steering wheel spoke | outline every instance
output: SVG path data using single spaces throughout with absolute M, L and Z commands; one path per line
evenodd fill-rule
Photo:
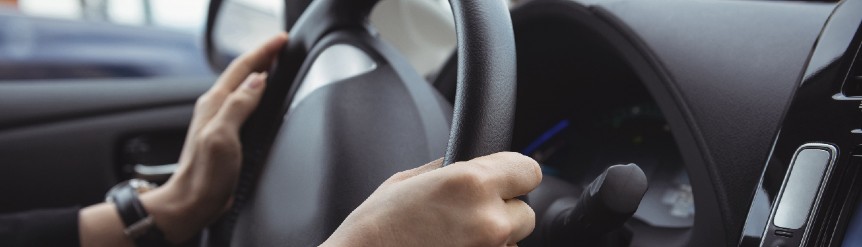
M 232 210 L 210 229 L 209 244 L 217 246 L 317 245 L 336 229 L 346 216 L 391 175 L 445 155 L 446 164 L 508 149 L 512 130 L 516 87 L 514 38 L 507 7 L 500 1 L 451 1 L 456 22 L 459 58 L 458 90 L 454 107 L 449 105 L 410 65 L 404 57 L 369 31 L 367 17 L 377 0 L 318 0 L 313 2 L 292 29 L 289 43 L 280 56 L 260 106 L 243 128 L 244 165 Z

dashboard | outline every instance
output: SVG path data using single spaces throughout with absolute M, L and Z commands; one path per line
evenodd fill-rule
M 546 177 L 556 177 L 573 185 L 570 194 L 577 195 L 606 168 L 612 165 L 634 163 L 644 170 L 650 185 L 636 213 L 626 226 L 637 242 L 667 243 L 661 239 L 685 239 L 693 226 L 696 212 L 690 180 L 671 127 L 660 107 L 632 66 L 593 27 L 571 14 L 579 9 L 552 11 L 567 8 L 547 3 L 538 3 L 514 9 L 513 16 L 518 55 L 518 98 L 512 149 L 534 158 L 541 164 Z
M 587 114 L 575 114 L 571 117 L 560 121 L 530 142 L 520 152 L 533 158 L 541 164 L 545 176 L 552 176 L 574 183 L 580 189 L 584 188 L 609 165 L 634 163 L 644 170 L 651 184 L 634 218 L 650 226 L 666 228 L 688 228 L 693 226 L 695 211 L 691 185 L 669 128 L 655 103 L 644 103 L 616 109 L 596 109 L 603 113 L 599 116 L 591 116 Z M 597 119 L 593 122 L 577 122 L 578 119 Z
M 860 109 L 862 81 L 862 56 L 858 53 L 862 47 L 862 1 L 844 1 L 837 7 L 824 27 L 817 44 L 813 48 L 808 66 L 802 75 L 799 86 L 790 104 L 755 191 L 739 246 L 858 246 L 862 243 L 859 238 L 861 222 L 859 209 L 861 150 Z
M 625 225 L 632 238 L 628 246 L 858 246 L 862 229 L 862 214 L 857 212 L 861 182 L 856 164 L 862 164 L 862 113 L 862 84 L 845 84 L 846 80 L 862 80 L 851 68 L 860 43 L 859 28 L 862 23 L 862 0 L 828 1 L 632 0 L 527 0 L 514 5 L 511 11 L 518 53 L 518 98 L 512 148 L 541 162 L 545 176 L 557 178 L 571 185 L 570 195 L 579 195 L 584 186 L 607 166 L 624 163 L 637 163 L 648 176 L 649 188 L 637 212 Z M 806 144 L 823 144 L 836 150 L 828 156 L 835 164 L 823 172 L 831 179 L 805 179 L 801 181 L 827 181 L 813 187 L 787 185 L 796 155 Z M 817 192 L 811 199 L 800 228 L 776 227 L 774 216 L 785 190 L 794 191 L 797 187 Z M 445 98 L 454 96 L 453 58 L 449 60 L 433 82 Z M 806 201 L 786 205 L 806 205 Z

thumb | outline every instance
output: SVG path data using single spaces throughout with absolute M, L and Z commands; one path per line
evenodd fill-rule
M 436 169 L 442 167 L 443 157 L 438 159 L 430 162 L 416 168 L 415 168 L 397 173 L 385 181 L 380 187 L 382 187 L 408 179 L 419 175 Z

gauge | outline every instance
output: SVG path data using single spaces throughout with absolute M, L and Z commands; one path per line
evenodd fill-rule
M 570 116 L 557 122 L 549 127 L 521 150 L 523 154 L 530 156 L 542 164 L 542 169 L 546 176 L 555 176 L 581 187 L 585 186 L 606 168 L 616 164 L 635 163 L 643 169 L 648 178 L 650 186 L 637 211 L 633 217 L 653 227 L 674 228 L 684 228 L 693 226 L 695 212 L 692 189 L 679 152 L 668 125 L 657 106 L 652 101 L 597 111 L 592 114 Z

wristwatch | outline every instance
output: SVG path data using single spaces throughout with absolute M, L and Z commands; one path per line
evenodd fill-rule
M 163 234 L 156 225 L 152 215 L 150 216 L 137 196 L 140 194 L 158 187 L 156 185 L 141 179 L 132 179 L 116 185 L 110 189 L 106 195 L 106 202 L 113 202 L 121 219 L 125 225 L 124 234 L 133 241 L 139 247 L 170 246 Z

